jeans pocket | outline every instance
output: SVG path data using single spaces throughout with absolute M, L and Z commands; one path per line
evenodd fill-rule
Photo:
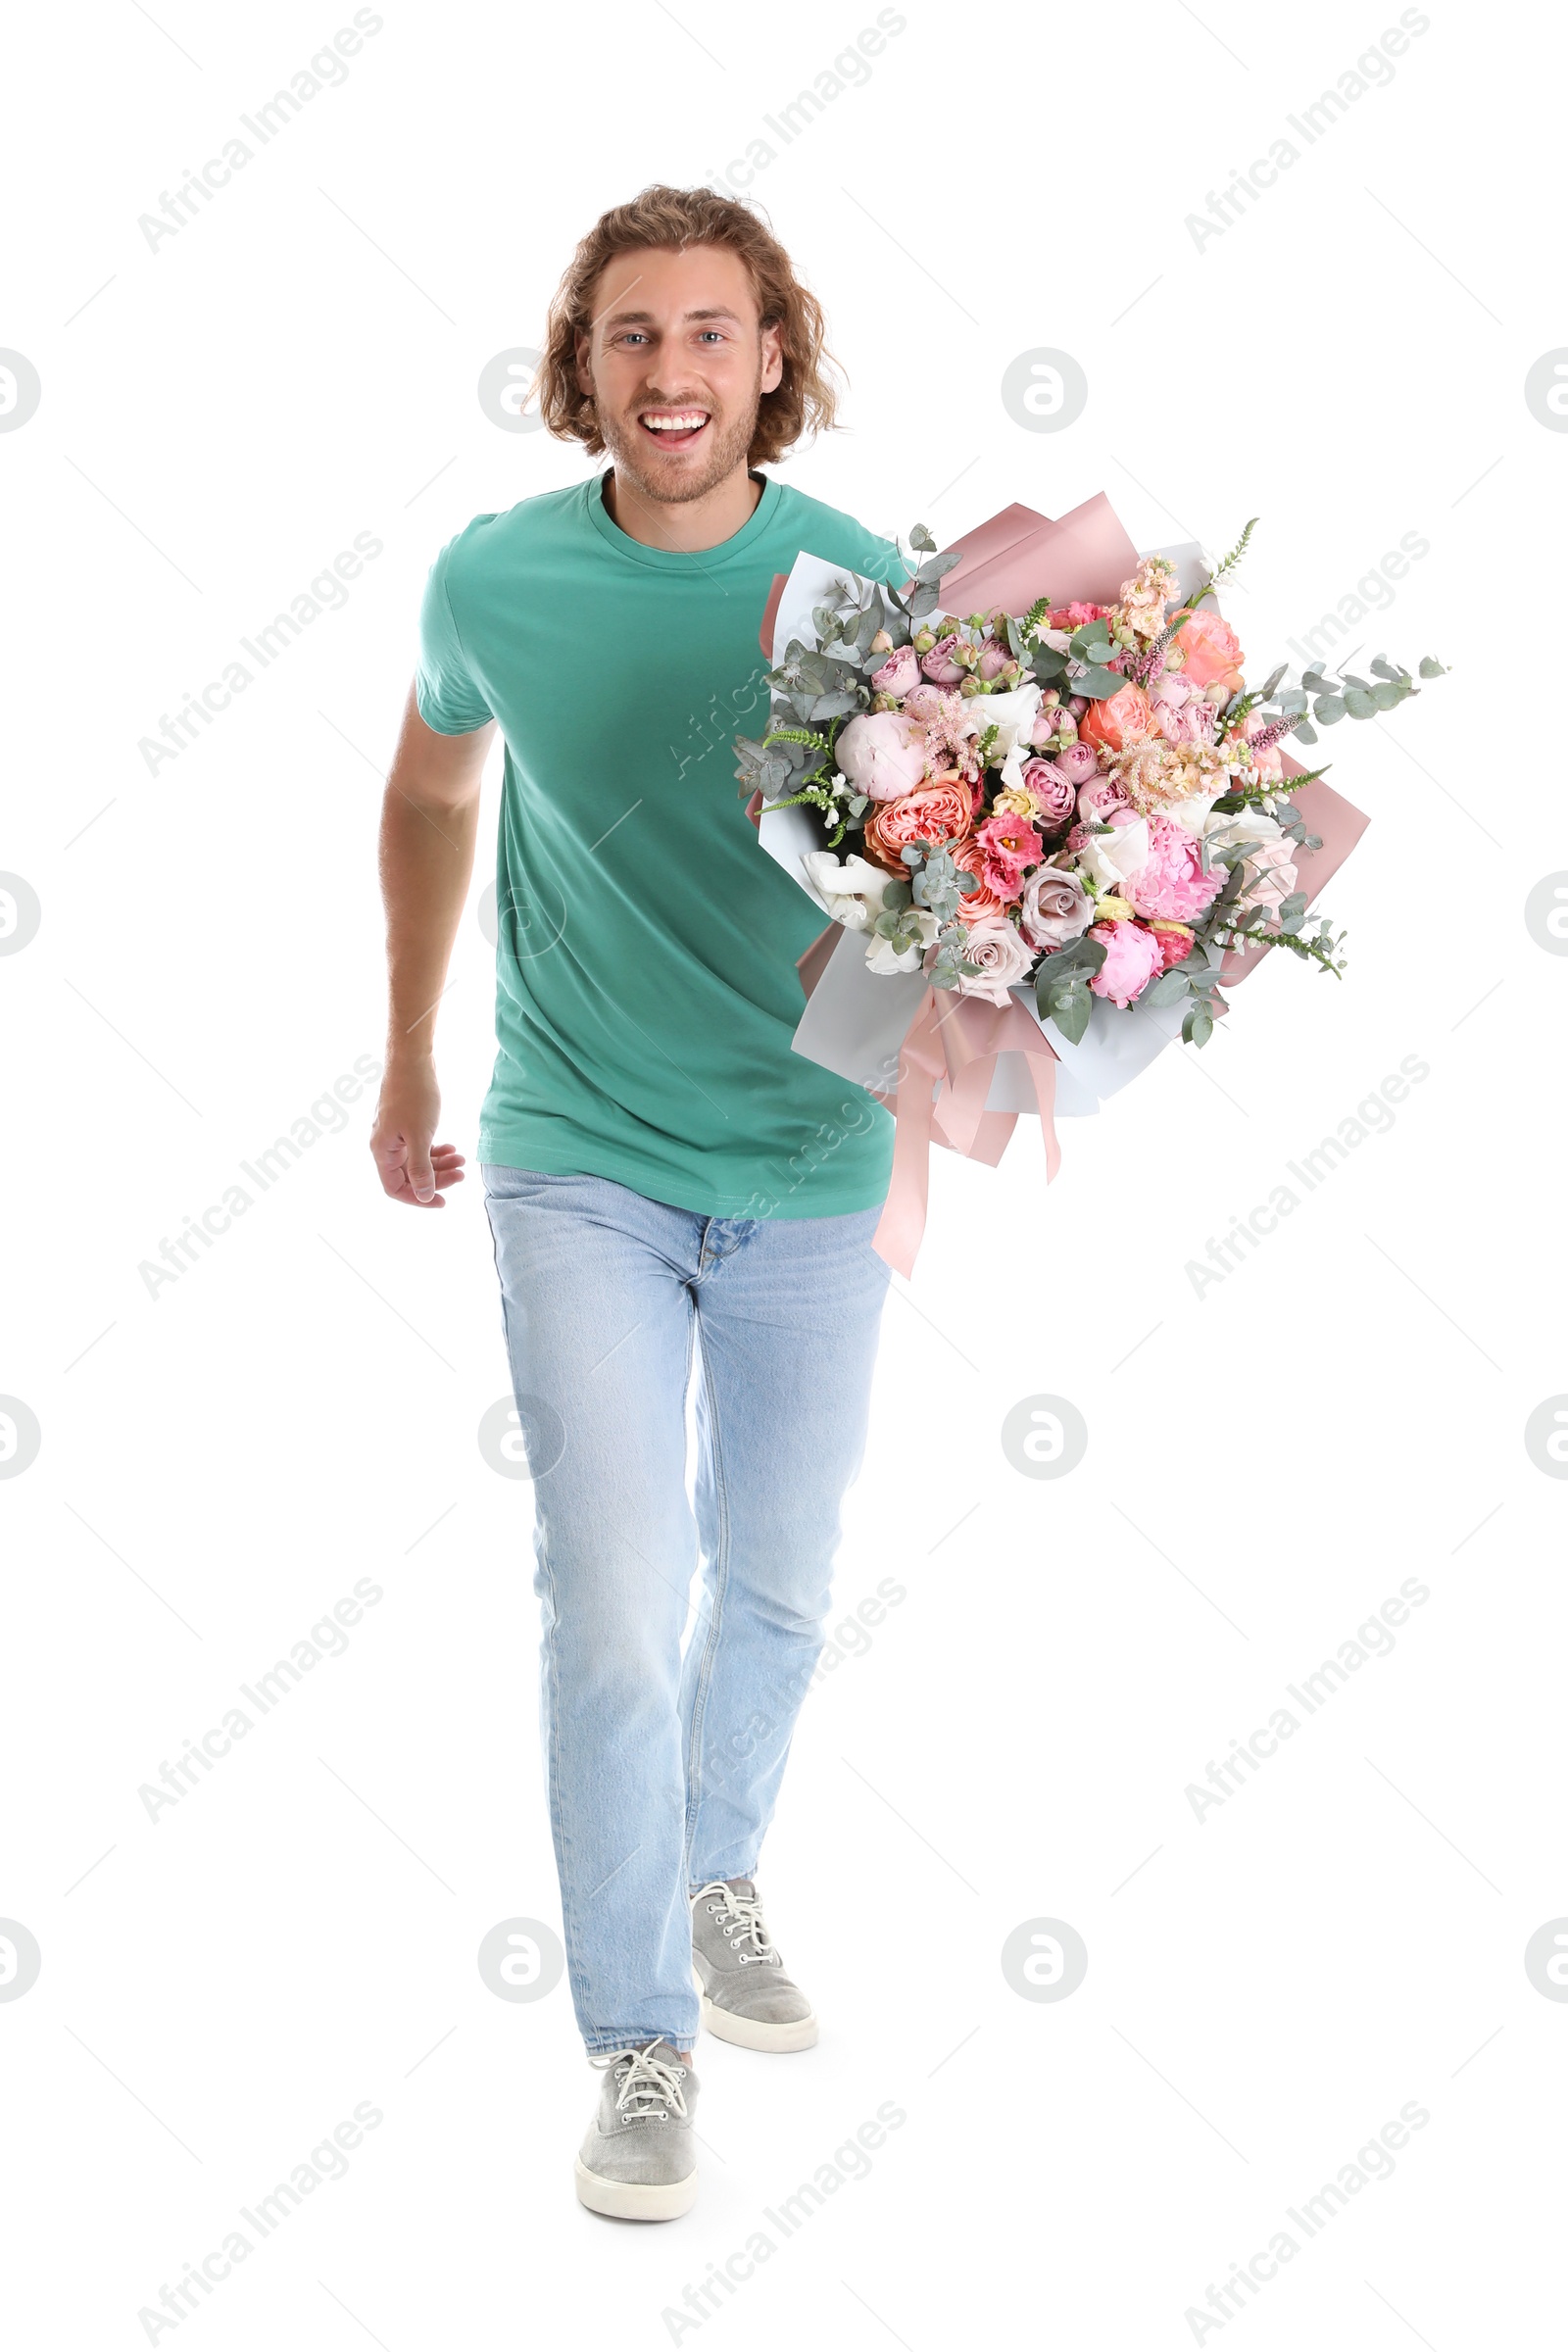
M 526 1169 L 493 1163 L 483 1163 L 479 1172 L 487 1199 L 506 1200 L 527 1200 L 556 1189 L 581 1183 L 582 1179 L 574 1174 Z

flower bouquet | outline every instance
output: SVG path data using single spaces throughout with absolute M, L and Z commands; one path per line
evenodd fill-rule
M 738 776 L 768 846 L 779 854 L 778 811 L 795 811 L 785 862 L 855 945 L 872 981 L 913 980 L 920 997 L 902 1042 L 897 1085 L 876 1086 L 916 1128 L 922 1217 L 925 1141 L 983 1146 L 998 1053 L 1025 1055 L 1054 1164 L 1054 1062 L 1087 1045 L 1118 1058 L 1106 1030 L 1137 1019 L 1153 1040 L 1118 1056 L 1129 1075 L 1174 1033 L 1200 1048 L 1226 1004 L 1219 990 L 1273 946 L 1326 974 L 1343 972 L 1343 936 L 1307 909 L 1323 880 L 1324 824 L 1346 850 L 1364 821 L 1283 748 L 1317 743 L 1316 728 L 1392 710 L 1418 690 L 1411 672 L 1376 656 L 1367 677 L 1310 669 L 1293 685 L 1283 664 L 1250 688 L 1240 643 L 1218 610 L 1217 591 L 1243 559 L 1254 524 L 1211 569 L 1192 548 L 1137 554 L 1102 498 L 1056 524 L 1014 508 L 944 554 L 922 526 L 911 532 L 903 587 L 849 576 L 805 556 L 774 595 L 770 723 L 759 740 L 738 740 Z M 893 1226 L 902 1227 L 895 1262 L 913 1261 L 896 1146 Z M 941 585 L 956 571 L 966 611 Z M 808 990 L 826 960 L 809 950 Z

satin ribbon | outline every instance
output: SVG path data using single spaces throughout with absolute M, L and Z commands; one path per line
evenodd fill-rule
M 1020 1114 L 985 1108 L 1001 1053 L 1022 1053 L 1036 1095 L 1049 1183 L 1059 1169 L 1060 1153 L 1054 1123 L 1056 1056 L 1046 1036 L 1021 1004 L 1010 996 L 1005 1005 L 927 988 L 902 1043 L 897 1083 L 890 1102 L 896 1120 L 892 1181 L 872 1247 L 896 1271 L 909 1277 L 922 1240 L 927 1213 L 929 1152 L 933 1141 L 993 1167 L 999 1162 Z

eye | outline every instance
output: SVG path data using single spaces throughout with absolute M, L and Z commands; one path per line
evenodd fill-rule
M 721 330 L 710 329 L 700 331 L 699 340 L 710 339 L 715 342 L 724 339 Z

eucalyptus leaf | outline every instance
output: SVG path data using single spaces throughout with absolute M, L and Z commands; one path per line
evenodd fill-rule
M 1379 707 L 1372 690 L 1361 686 L 1348 686 L 1345 698 L 1345 708 L 1350 716 L 1359 720 L 1373 716 Z
M 1446 674 L 1445 665 L 1433 657 L 1428 656 L 1422 658 L 1418 666 L 1419 675 L 1426 680 Z
M 1320 696 L 1312 705 L 1312 716 L 1317 723 L 1325 726 L 1337 723 L 1346 713 L 1347 705 L 1345 698 L 1337 693 Z
M 1071 984 L 1054 992 L 1044 1017 L 1051 1018 L 1067 1042 L 1074 1044 L 1080 1043 L 1088 1027 L 1092 1006 L 1092 1000 L 1086 985 Z
M 1280 685 L 1286 674 L 1289 663 L 1280 663 L 1270 674 L 1268 678 L 1258 691 L 1258 700 L 1266 703 Z
M 1386 710 L 1396 708 L 1407 695 L 1409 689 L 1402 681 L 1380 682 L 1372 691 L 1372 698 L 1378 709 Z

